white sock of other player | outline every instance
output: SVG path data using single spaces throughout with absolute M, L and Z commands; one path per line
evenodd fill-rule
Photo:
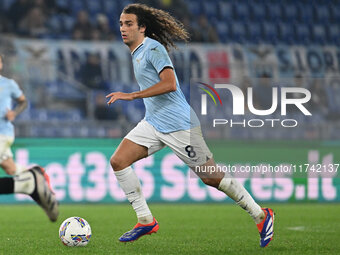
M 120 171 L 114 171 L 117 179 L 126 196 L 136 213 L 139 223 L 143 224 L 147 224 L 153 222 L 153 217 L 151 212 L 147 204 L 142 192 L 140 182 L 136 174 L 130 166 Z
M 32 194 L 35 188 L 35 182 L 34 177 L 32 173 L 28 171 L 25 171 L 13 177 L 14 183 L 14 193 Z
M 16 164 L 16 172 L 15 173 L 16 175 L 19 174 L 24 171 L 28 169 L 23 166 L 19 164 Z
M 221 192 L 222 191 L 232 199 L 241 207 L 249 213 L 250 215 L 254 220 L 256 224 L 260 223 L 264 218 L 264 214 L 261 208 L 254 200 L 250 195 L 246 189 L 235 179 L 233 178 L 224 177 L 221 181 L 218 188 Z

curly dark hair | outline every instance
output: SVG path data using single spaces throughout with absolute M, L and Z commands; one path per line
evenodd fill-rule
M 150 7 L 144 4 L 129 4 L 123 9 L 122 13 L 129 14 L 135 14 L 137 17 L 138 27 L 145 26 L 146 28 L 145 32 L 145 36 L 149 37 L 158 41 L 165 47 L 168 52 L 172 46 L 176 50 L 176 46 L 173 40 L 182 40 L 187 42 L 189 38 L 189 33 L 185 29 L 182 23 L 168 13 L 162 10 Z

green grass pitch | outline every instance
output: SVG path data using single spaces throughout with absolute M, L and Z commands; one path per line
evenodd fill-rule
M 135 214 L 129 205 L 60 205 L 60 217 L 56 223 L 50 223 L 40 207 L 31 205 L 1 205 L 0 214 L 0 254 L 6 255 L 11 254 L 92 254 L 174 254 L 178 255 L 185 254 L 337 254 L 340 250 L 340 204 L 275 204 L 265 205 L 272 207 L 276 213 L 274 241 L 265 249 L 259 247 L 259 236 L 255 225 L 247 213 L 236 205 L 216 204 L 151 204 L 150 207 L 160 224 L 160 229 L 157 234 L 143 237 L 132 243 L 121 243 L 117 240 L 121 234 L 133 227 L 136 222 Z M 62 244 L 58 236 L 59 227 L 63 220 L 71 216 L 79 216 L 85 218 L 90 224 L 92 228 L 92 239 L 86 247 L 67 247 Z

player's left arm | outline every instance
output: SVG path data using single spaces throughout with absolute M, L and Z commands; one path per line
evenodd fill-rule
M 177 86 L 176 85 L 176 80 L 174 72 L 172 68 L 170 67 L 166 67 L 159 73 L 160 81 L 152 86 L 144 90 L 130 93 L 116 92 L 110 93 L 105 97 L 110 98 L 107 104 L 111 104 L 118 100 L 133 100 L 135 99 L 151 97 L 171 92 L 176 91 Z
M 23 94 L 17 98 L 16 101 L 17 105 L 16 106 L 13 110 L 8 110 L 6 114 L 6 118 L 10 121 L 14 121 L 17 116 L 27 107 L 27 102 L 26 98 L 24 94 Z

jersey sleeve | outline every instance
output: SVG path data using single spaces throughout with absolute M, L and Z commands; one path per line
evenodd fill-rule
M 14 99 L 16 99 L 20 97 L 23 93 L 19 86 L 18 85 L 14 80 L 11 80 L 11 97 Z
M 147 50 L 149 51 L 148 54 L 150 63 L 152 64 L 159 74 L 165 67 L 169 67 L 173 69 L 173 65 L 169 56 L 164 46 L 160 45 L 154 45 Z

